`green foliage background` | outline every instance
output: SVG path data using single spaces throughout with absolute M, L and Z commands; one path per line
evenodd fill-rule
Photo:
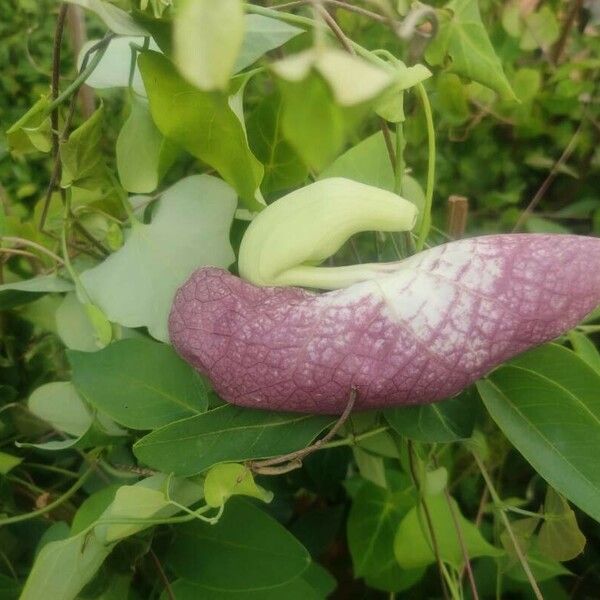
M 256 184 L 268 202 L 316 177 L 345 174 L 391 190 L 396 185 L 373 102 L 359 109 L 338 106 L 322 79 L 276 85 L 268 72 L 258 71 L 245 85 L 237 78 L 230 92 L 243 94 L 245 132 L 221 91 L 202 92 L 181 77 L 168 59 L 145 51 L 139 65 L 146 82 L 160 72 L 157 86 L 147 85 L 151 109 L 123 89 L 95 90 L 98 112 L 88 121 L 77 109 L 61 156 L 73 214 L 64 218 L 59 192 L 52 193 L 47 220 L 50 237 L 37 230 L 53 165 L 49 153 L 10 151 L 6 131 L 49 90 L 57 1 L 5 0 L 0 7 L 0 182 L 3 284 L 0 304 L 0 599 L 52 597 L 116 600 L 128 598 L 441 598 L 473 598 L 457 528 L 473 565 L 474 586 L 480 598 L 536 598 L 534 578 L 544 599 L 594 598 L 600 586 L 600 473 L 595 454 L 600 442 L 600 362 L 594 317 L 566 336 L 504 366 L 460 396 L 437 405 L 353 416 L 336 439 L 305 459 L 301 469 L 277 476 L 253 475 L 237 463 L 300 450 L 333 425 L 330 417 L 249 411 L 223 405 L 206 383 L 161 340 L 158 316 L 138 310 L 145 283 L 165 281 L 156 255 L 193 266 L 218 260 L 228 267 L 229 240 L 236 252 L 246 225 L 235 219 L 230 240 L 211 232 L 222 213 L 198 213 L 184 179 L 235 209 L 236 193 L 224 193 L 200 173 L 219 174 L 241 197 L 240 208 L 257 209 Z M 386 24 L 338 7 L 331 11 L 346 36 L 367 49 L 384 49 L 403 61 L 428 63 L 434 76 L 424 81 L 435 119 L 437 171 L 429 243 L 444 242 L 450 194 L 469 197 L 468 235 L 513 230 L 600 235 L 600 25 L 592 3 L 544 1 L 520 14 L 518 3 L 480 1 L 482 20 L 500 64 L 482 69 L 475 56 L 490 57 L 478 20 L 457 26 L 451 15 L 473 10 L 474 2 L 456 0 L 437 9 L 438 35 L 428 47 L 402 40 Z M 404 194 L 422 206 L 428 163 L 427 126 L 418 96 L 409 85 L 404 93 Z M 170 2 L 111 2 L 122 10 L 144 9 L 136 14 L 165 52 Z M 334 257 L 338 263 L 394 257 L 390 239 L 377 246 L 369 233 L 357 237 Z M 53 252 L 65 257 L 59 241 L 69 221 L 66 245 L 85 292 L 78 300 L 79 282 L 53 276 L 23 288 L 21 281 L 54 273 Z M 312 34 L 299 32 L 270 47 L 258 65 L 310 48 Z M 400 21 L 409 9 L 408 3 L 350 3 Z M 76 75 L 73 46 L 65 39 L 60 67 L 62 90 Z M 194 93 L 194 101 L 174 112 L 160 109 L 173 90 Z M 214 119 L 227 134 L 212 148 L 203 144 L 205 121 Z M 91 267 L 118 250 L 121 278 Z M 101 39 L 107 28 L 95 12 L 87 12 L 87 36 Z M 479 41 L 472 56 L 462 57 L 451 41 L 467 35 Z M 133 160 L 119 164 L 117 140 L 126 120 L 133 131 L 122 152 Z M 186 254 L 168 254 L 174 235 L 194 245 Z M 135 172 L 136 139 L 153 168 Z M 578 427 L 553 429 L 549 414 L 559 423 L 578 418 Z M 519 392 L 519 384 L 538 390 L 537 404 Z M 129 207 L 125 179 L 140 189 Z M 326 107 L 330 112 L 313 122 L 314 106 Z M 39 258 L 5 252 L 14 247 L 31 252 Z M 295 5 L 294 14 L 309 18 L 308 8 Z M 135 245 L 139 263 L 122 251 Z M 137 223 L 124 246 L 127 221 Z M 43 247 L 14 245 L 15 237 Z M 211 241 L 194 246 L 199 231 Z M 533 213 L 523 212 L 534 198 Z

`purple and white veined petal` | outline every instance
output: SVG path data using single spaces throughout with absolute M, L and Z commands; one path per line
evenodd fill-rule
M 339 413 L 345 408 L 352 386 L 358 388 L 357 408 L 363 409 L 433 402 L 454 395 L 510 357 L 556 337 L 574 326 L 600 303 L 600 239 L 568 235 L 513 234 L 478 237 L 442 245 L 395 264 L 395 271 L 329 293 L 315 294 L 298 288 L 257 287 L 220 269 L 204 268 L 195 272 L 177 294 L 170 317 L 170 338 L 179 353 L 212 381 L 216 391 L 226 401 L 248 407 L 306 412 Z

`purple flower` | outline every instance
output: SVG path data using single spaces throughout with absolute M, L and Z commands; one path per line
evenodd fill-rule
M 511 357 L 564 333 L 600 304 L 600 239 L 568 235 L 513 234 L 481 237 L 445 244 L 395 264 L 393 271 L 330 293 L 316 294 L 298 288 L 257 287 L 219 268 L 199 268 L 177 293 L 169 320 L 170 337 L 177 352 L 212 381 L 217 394 L 230 403 L 256 408 L 322 413 L 339 413 L 345 408 L 352 385 L 358 389 L 357 409 L 428 403 L 452 396 Z

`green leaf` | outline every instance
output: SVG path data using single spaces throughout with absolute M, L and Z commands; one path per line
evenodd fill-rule
M 52 425 L 54 429 L 68 434 L 73 437 L 62 440 L 53 440 L 38 444 L 18 443 L 23 447 L 33 447 L 47 451 L 58 451 L 73 447 L 87 448 L 115 441 L 111 438 L 126 435 L 125 431 L 120 428 L 101 411 L 95 417 L 81 399 L 73 385 L 69 382 L 52 382 L 37 388 L 29 398 L 28 407 L 31 413 Z
M 41 96 L 27 112 L 6 131 L 9 148 L 14 151 L 24 153 L 34 151 L 49 152 L 52 146 L 51 139 L 51 128 L 50 119 L 46 112 L 50 102 L 46 96 Z
M 242 495 L 256 498 L 269 503 L 273 497 L 273 493 L 262 488 L 255 483 L 251 470 L 242 464 L 230 463 L 214 465 L 206 474 L 204 484 L 204 494 L 206 503 L 210 506 L 218 508 L 224 505 L 231 496 L 238 495 Z
M 322 600 L 328 596 L 302 575 L 282 585 L 254 590 L 233 590 L 211 589 L 184 579 L 178 579 L 171 586 L 173 593 L 178 600 L 221 600 Z M 164 593 L 160 600 L 169 600 Z
M 552 486 L 595 519 L 600 522 L 600 506 L 597 500 L 600 494 L 600 469 L 593 453 L 600 445 L 600 375 L 575 353 L 555 344 L 547 344 L 520 356 L 493 372 L 488 378 L 476 384 L 487 410 L 512 444 Z
M 395 81 L 393 71 L 377 67 L 340 50 L 330 48 L 325 50 L 310 50 L 288 57 L 273 64 L 272 69 L 277 77 L 283 100 L 281 124 L 285 137 L 307 164 L 314 169 L 320 171 L 333 159 L 351 133 L 382 95 Z
M 235 258 L 229 240 L 229 231 L 236 205 L 235 194 L 222 180 L 206 175 L 195 175 L 181 180 L 164 192 L 154 212 L 151 224 L 145 225 L 135 222 L 122 247 L 99 265 L 81 274 L 81 281 L 90 296 L 111 321 L 130 327 L 147 326 L 152 336 L 163 341 L 168 341 L 168 315 L 175 292 L 195 269 L 205 265 L 228 267 Z
M 382 457 L 366 451 L 359 447 L 352 448 L 354 458 L 360 474 L 363 479 L 383 488 L 387 487 L 385 464 Z
M 100 348 L 104 347 L 110 343 L 112 339 L 112 327 L 105 315 L 98 307 L 91 303 L 87 303 L 82 306 L 92 327 L 95 344 Z
M 444 11 L 439 11 L 440 24 L 438 33 L 428 47 L 425 55 L 428 62 L 433 65 L 441 64 L 447 55 L 450 59 L 449 71 L 478 82 L 494 90 L 503 98 L 516 101 L 516 97 L 505 75 L 500 61 L 495 52 L 482 22 L 477 0 L 453 0 L 444 7 L 450 12 L 450 16 Z
M 101 542 L 93 531 L 87 533 L 83 532 L 77 535 L 63 540 L 51 542 L 45 545 L 37 557 L 24 587 L 20 600 L 39 600 L 43 598 L 54 598 L 71 599 L 76 597 L 78 593 L 93 576 L 100 567 L 110 552 L 112 547 Z
M 95 13 L 104 23 L 108 28 L 118 35 L 129 36 L 145 36 L 147 33 L 144 28 L 137 24 L 129 14 L 120 8 L 111 3 L 100 0 L 69 0 L 70 3 L 76 4 Z
M 95 69 L 86 80 L 86 85 L 96 89 L 106 89 L 129 86 L 130 68 L 132 56 L 131 44 L 142 46 L 145 38 L 137 36 L 124 36 L 111 39 L 106 48 Z M 146 92 L 139 69 L 136 64 L 131 88 L 139 97 L 146 98 Z M 78 56 L 78 68 L 81 69 L 84 56 L 102 40 L 92 39 L 84 44 Z M 158 45 L 150 38 L 149 50 L 158 50 Z M 89 55 L 88 62 L 93 59 L 99 50 L 94 50 Z
M 107 540 L 107 533 L 113 525 L 103 522 L 112 518 L 113 510 L 122 518 L 137 519 L 139 515 L 138 507 L 130 504 L 128 513 L 115 499 L 102 514 L 96 524 L 92 523 L 90 527 L 67 539 L 46 544 L 37 557 L 26 582 L 21 600 L 38 600 L 42 598 L 71 599 L 77 597 L 82 588 L 91 580 L 115 545 Z M 202 497 L 202 487 L 191 482 L 183 480 L 170 481 L 171 489 L 171 496 L 182 505 L 190 505 Z M 164 489 L 170 479 L 165 475 L 161 474 L 143 480 L 131 486 L 124 486 L 120 488 L 146 488 L 152 490 Z M 138 524 L 123 525 L 122 535 L 131 535 L 151 526 L 143 521 Z M 147 517 L 168 517 L 178 512 L 178 508 L 170 505 Z
M 116 146 L 117 169 L 122 187 L 129 192 L 143 194 L 153 192 L 157 187 L 162 174 L 168 165 L 161 164 L 161 159 L 168 148 L 165 148 L 165 140 L 154 124 L 150 112 L 147 100 L 132 93 L 131 98 L 131 111 L 118 136 Z M 174 158 L 172 152 L 169 158 Z
M 313 561 L 302 575 L 302 579 L 310 585 L 316 593 L 316 598 L 329 598 L 332 593 L 335 589 L 337 585 L 336 579 L 324 568 L 320 564 Z M 300 596 L 300 600 L 303 600 L 309 596 Z M 285 595 L 286 599 L 290 598 L 290 596 Z
M 340 106 L 354 106 L 363 104 L 377 98 L 388 88 L 397 81 L 393 69 L 379 67 L 361 58 L 335 48 L 316 48 L 292 55 L 276 62 L 271 67 L 276 76 L 282 80 L 290 82 L 302 82 L 315 75 L 320 76 L 327 84 L 336 103 Z
M 122 484 L 111 484 L 101 488 L 86 498 L 77 509 L 71 525 L 71 535 L 76 535 L 98 520 L 102 514 L 114 500 L 115 494 Z
M 296 151 L 284 138 L 281 123 L 282 111 L 283 107 L 280 94 L 273 93 L 264 97 L 249 117 L 247 127 L 249 141 L 255 155 L 264 164 L 264 177 L 261 184 L 262 191 L 268 193 L 292 187 L 303 182 L 306 178 L 308 170 Z
M 138 62 L 149 97 L 152 116 L 156 125 L 163 135 L 180 146 L 192 155 L 216 169 L 226 181 L 236 189 L 248 207 L 255 210 L 263 205 L 256 195 L 257 190 L 263 175 L 263 168 L 250 150 L 243 125 L 230 104 L 231 98 L 223 93 L 202 91 L 187 83 L 176 71 L 168 59 L 155 52 L 145 52 L 140 55 Z
M 560 35 L 559 23 L 552 9 L 548 6 L 542 6 L 538 11 L 529 13 L 522 18 L 522 33 L 520 39 L 520 48 L 524 50 L 533 50 L 540 48 L 547 50 L 557 41 Z
M 402 568 L 411 569 L 423 567 L 434 563 L 436 559 L 432 549 L 430 533 L 426 521 L 419 512 L 423 509 L 417 506 L 410 511 L 403 519 L 397 531 L 394 543 L 394 550 L 397 561 Z M 463 554 L 450 507 L 444 495 L 424 497 L 429 512 L 441 560 L 459 569 L 463 562 Z M 459 507 L 455 500 L 451 498 L 451 503 L 460 528 L 463 540 L 470 558 L 482 556 L 490 556 L 495 557 L 503 555 L 502 551 L 488 543 L 481 534 L 478 528 L 461 514 Z
M 251 591 L 264 590 L 291 581 L 306 571 L 311 561 L 310 556 L 304 547 L 280 524 L 272 517 L 250 502 L 239 498 L 232 498 L 227 504 L 222 517 L 215 525 L 198 521 L 178 527 L 175 541 L 169 552 L 168 561 L 176 574 L 208 590 L 229 591 Z
M 236 59 L 233 71 L 238 72 L 244 69 L 255 62 L 267 52 L 281 46 L 294 37 L 304 32 L 304 30 L 284 22 L 281 20 L 255 14 L 247 14 L 245 17 L 245 33 L 242 46 Z
M 230 405 L 225 405 L 201 415 L 170 424 L 147 435 L 134 445 L 134 452 L 140 461 L 160 470 L 186 476 L 197 474 L 216 464 L 226 462 L 240 462 L 251 459 L 275 456 L 291 452 L 305 447 L 324 429 L 334 421 L 331 417 L 306 415 L 293 413 L 279 413 L 241 408 Z
M 0 597 L 4 600 L 18 600 L 21 593 L 21 586 L 18 580 L 16 580 L 12 577 L 0 573 Z
M 192 480 L 175 479 L 164 474 L 157 474 L 142 480 L 132 485 L 121 486 L 115 494 L 114 500 L 102 514 L 99 519 L 94 530 L 102 541 L 106 544 L 112 543 L 151 527 L 154 524 L 143 521 L 147 519 L 168 518 L 180 512 L 179 506 L 171 503 L 167 498 L 167 487 L 170 498 L 180 505 L 187 506 L 195 503 L 202 498 L 202 486 Z M 122 521 L 128 519 L 139 521 L 130 523 L 114 523 L 110 521 Z
M 56 275 L 44 275 L 25 280 L 18 281 L 7 283 L 0 285 L 0 297 L 3 291 L 21 291 L 35 294 L 40 293 L 53 293 L 68 292 L 74 289 L 73 283 Z
M 51 424 L 53 428 L 76 437 L 82 436 L 89 428 L 93 420 L 93 416 L 85 405 L 71 382 L 50 382 L 39 387 L 29 396 L 28 407 L 30 411 L 39 418 Z
M 94 190 L 104 181 L 106 174 L 106 167 L 101 151 L 102 129 L 104 113 L 103 105 L 94 112 L 91 117 L 75 130 L 71 134 L 66 142 L 61 145 L 60 150 L 62 165 L 62 174 L 61 187 L 68 187 L 73 185 L 81 188 Z
M 100 347 L 97 345 L 95 332 L 82 303 L 78 299 L 76 293 L 68 293 L 64 298 L 55 313 L 55 317 L 57 332 L 66 347 L 75 350 L 87 352 L 96 352 Z
M 533 233 L 545 233 L 560 234 L 571 233 L 570 230 L 559 223 L 541 217 L 529 216 L 526 221 L 525 225 L 528 232 Z
M 452 73 L 441 73 L 436 80 L 436 93 L 433 99 L 435 109 L 439 112 L 447 123 L 452 126 L 457 126 L 462 124 L 470 117 L 470 113 L 467 89 L 458 76 Z
M 587 540 L 578 526 L 575 514 L 565 499 L 552 488 L 548 486 L 544 507 L 544 520 L 538 535 L 538 546 L 541 553 L 547 557 L 560 562 L 571 560 L 583 552 Z
M 18 457 L 2 451 L 0 451 L 0 475 L 6 475 L 10 471 L 17 466 L 23 461 L 23 457 Z
M 366 138 L 343 153 L 332 163 L 320 173 L 319 179 L 334 177 L 346 177 L 355 181 L 390 191 L 394 191 L 395 181 L 393 169 L 382 132 L 378 132 Z
M 188 82 L 205 91 L 226 89 L 244 38 L 244 9 L 241 0 L 220 0 L 216 3 L 211 0 L 181 0 L 177 3 L 173 26 L 173 38 L 174 62 L 179 71 Z
M 446 443 L 469 438 L 473 430 L 475 419 L 475 398 L 468 391 L 462 393 L 457 397 L 433 404 L 395 408 L 384 411 L 385 418 L 390 425 L 397 433 L 417 441 L 435 443 Z
M 118 489 L 110 506 L 110 518 L 115 520 L 131 518 L 142 519 L 151 519 L 170 505 L 163 491 L 141 486 L 123 486 Z M 112 524 L 107 526 L 105 538 L 107 542 L 113 542 L 133 534 L 138 530 L 138 524 Z
M 527 562 L 536 581 L 540 582 L 571 573 L 557 561 L 545 556 L 539 551 L 539 539 L 534 533 L 539 522 L 539 518 L 525 518 L 511 522 L 511 529 L 522 551 L 526 554 Z M 517 581 L 527 582 L 528 578 L 508 531 L 504 530 L 500 535 L 501 542 L 507 554 L 500 562 L 500 567 L 507 576 Z
M 420 579 L 424 572 L 424 569 L 405 570 L 399 567 L 394 556 L 394 538 L 401 520 L 415 504 L 414 500 L 407 492 L 393 492 L 369 482 L 365 482 L 353 500 L 347 523 L 347 537 L 353 564 L 354 577 L 363 577 L 371 586 L 384 591 L 397 592 L 407 589 Z
M 395 74 L 396 82 L 391 89 L 386 92 L 376 107 L 376 111 L 379 116 L 388 121 L 394 123 L 399 123 L 405 121 L 404 104 L 404 91 L 431 77 L 432 73 L 423 64 L 418 64 L 408 67 L 399 59 L 393 67 Z
M 126 339 L 112 344 L 106 348 L 95 353 L 68 351 L 68 356 L 73 372 L 73 383 L 81 395 L 90 403 L 122 425 L 135 429 L 151 429 L 194 414 L 202 413 L 207 407 L 207 389 L 197 373 L 175 353 L 171 347 L 155 342 L 133 339 Z
M 570 344 L 577 355 L 581 358 L 591 367 L 600 374 L 600 353 L 592 341 L 585 335 L 575 330 L 571 330 L 567 335 Z

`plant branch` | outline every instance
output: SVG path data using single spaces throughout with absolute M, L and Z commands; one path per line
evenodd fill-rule
M 572 2 L 563 25 L 559 38 L 551 50 L 550 55 L 552 61 L 555 65 L 559 62 L 564 50 L 571 31 L 575 23 L 577 17 L 580 13 L 583 7 L 583 0 L 572 0 Z
M 58 132 L 59 124 L 59 116 L 57 108 L 52 105 L 59 95 L 60 73 L 61 49 L 65 24 L 69 7 L 68 3 L 61 3 L 59 10 L 55 28 L 53 44 L 52 59 L 51 92 L 52 103 L 49 108 L 51 118 L 52 140 L 52 151 L 53 159 L 56 160 L 59 152 L 59 136 Z
M 537 600 L 544 600 L 541 592 L 529 565 L 526 557 L 516 537 L 503 507 L 503 504 L 497 492 L 489 474 L 483 463 L 474 451 L 473 456 L 483 477 L 494 503 L 498 508 L 502 520 L 513 545 L 518 558 L 526 575 L 532 589 Z
M 444 496 L 450 512 L 463 557 L 464 566 L 462 570 L 467 572 L 472 594 L 473 600 L 479 600 L 478 591 L 471 565 L 469 556 L 461 525 L 460 524 L 456 510 L 449 492 L 447 486 L 445 485 L 443 490 Z M 437 462 L 434 457 L 434 466 L 438 466 Z M 459 582 L 462 578 L 462 572 L 459 578 Z
M 46 514 L 50 512 L 70 499 L 86 482 L 93 473 L 95 469 L 92 465 L 77 481 L 77 482 L 62 495 L 54 501 L 42 508 L 31 512 L 2 519 L 0 519 L 0 527 L 6 525 L 24 521 Z
M 426 242 L 431 223 L 431 215 L 435 174 L 435 163 L 436 153 L 435 134 L 431 106 L 425 89 L 422 83 L 418 83 L 416 87 L 418 93 L 424 110 L 427 125 L 428 147 L 428 164 L 426 185 L 425 202 L 423 210 L 423 215 L 420 230 L 417 238 L 416 247 L 418 251 L 422 250 Z
M 25 246 L 33 248 L 45 254 L 51 258 L 56 262 L 64 266 L 64 262 L 62 258 L 53 252 L 49 250 L 42 245 L 30 240 L 24 238 L 12 236 L 0 236 L 0 241 L 11 243 L 20 246 Z
M 245 7 L 247 12 L 261 15 L 288 22 L 294 24 L 310 27 L 318 26 L 317 20 L 311 18 L 284 12 L 279 12 L 273 8 L 269 8 L 249 3 L 245 3 Z M 381 66 L 387 66 L 386 61 L 380 58 L 375 54 L 349 38 L 347 38 L 352 47 L 357 54 L 368 60 Z
M 437 563 L 442 591 L 445 599 L 449 600 L 448 590 L 446 586 L 445 573 L 431 517 L 430 513 L 425 500 L 422 494 L 419 479 L 417 475 L 414 460 L 414 450 L 412 440 L 407 441 L 410 472 L 412 478 L 419 497 L 419 507 L 422 507 L 430 537 L 431 547 Z
M 323 0 L 325 3 L 347 11 L 352 12 L 381 23 L 388 23 L 388 18 L 378 13 L 369 10 L 362 7 L 353 5 L 347 2 L 344 2 L 340 0 Z M 298 0 L 294 1 L 272 7 L 276 10 L 286 10 L 308 4 L 312 4 L 313 0 Z
M 70 3 L 67 18 L 67 26 L 69 31 L 69 35 L 75 58 L 80 54 L 82 48 L 87 40 L 87 36 L 84 13 L 82 7 Z M 81 111 L 85 119 L 90 117 L 95 110 L 94 92 L 91 87 L 83 85 L 79 91 L 79 98 Z
M 150 547 L 149 553 L 153 561 L 158 573 L 161 580 L 162 580 L 165 587 L 165 592 L 169 600 L 176 600 L 175 596 L 169 581 L 163 568 L 155 552 Z
M 316 4 L 315 6 L 319 14 L 320 14 L 327 25 L 347 52 L 353 55 L 356 55 L 356 51 L 353 47 L 351 42 L 337 23 L 333 16 L 320 4 Z
M 252 471 L 262 474 L 271 475 L 282 474 L 301 467 L 303 459 L 309 455 L 321 449 L 331 441 L 349 417 L 354 406 L 358 393 L 357 389 L 353 387 L 350 392 L 348 402 L 342 414 L 325 436 L 314 443 L 300 450 L 265 460 L 254 461 L 250 461 L 246 464 Z
M 108 34 L 100 41 L 92 46 L 84 55 L 79 75 L 74 81 L 61 95 L 56 95 L 47 110 L 54 114 L 58 115 L 58 108 L 62 102 L 77 91 L 97 66 L 114 34 Z M 67 117 L 65 121 L 62 133 L 58 137 L 58 122 L 55 130 L 53 125 L 53 137 L 56 133 L 56 154 L 53 150 L 53 168 L 44 199 L 44 203 L 38 228 L 42 232 L 44 228 L 52 195 L 61 177 L 60 143 L 67 140 L 71 121 L 75 111 L 77 96 L 73 95 Z M 96 51 L 93 61 L 88 65 L 90 57 Z
M 561 155 L 555 163 L 546 178 L 525 209 L 521 214 L 514 227 L 513 232 L 518 231 L 526 222 L 529 217 L 546 193 L 558 174 L 562 166 L 569 158 L 574 151 L 581 132 L 583 124 L 582 120 Z

